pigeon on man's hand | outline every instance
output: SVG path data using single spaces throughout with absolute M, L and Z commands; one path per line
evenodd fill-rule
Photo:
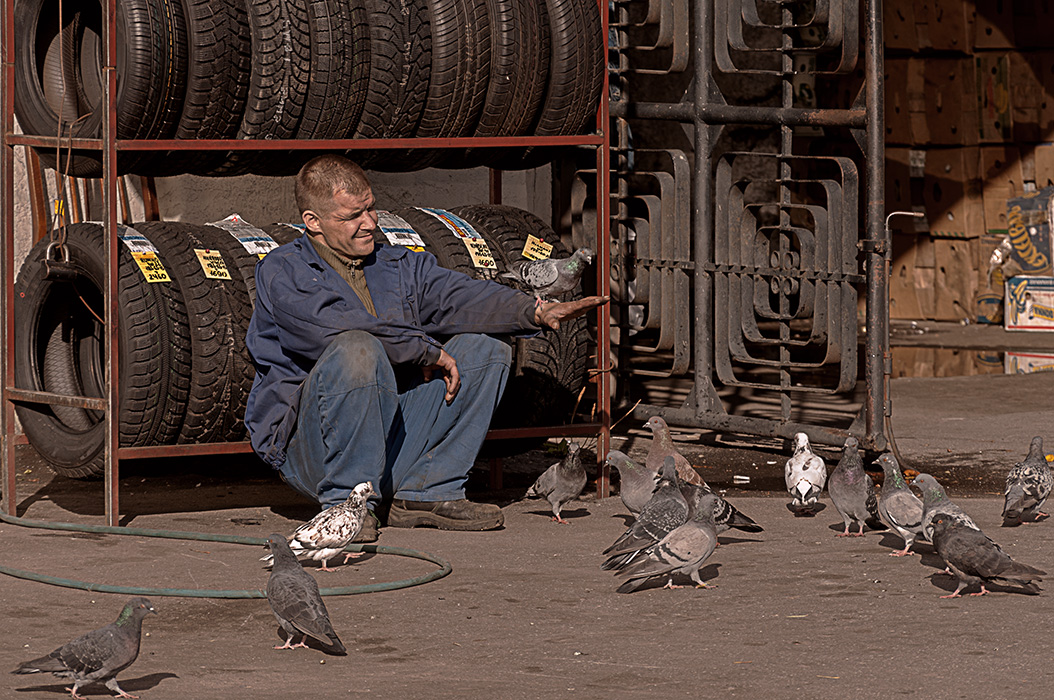
M 545 497 L 551 505 L 553 514 L 552 520 L 562 524 L 571 524 L 560 516 L 562 507 L 579 496 L 587 483 L 587 475 L 580 456 L 580 446 L 574 442 L 568 442 L 568 453 L 563 460 L 550 466 L 534 483 L 525 494 L 527 498 Z
M 827 470 L 823 459 L 812 451 L 806 434 L 800 432 L 795 434 L 794 452 L 785 465 L 785 482 L 787 490 L 794 500 L 787 507 L 797 516 L 808 516 L 815 515 L 819 497 L 827 481 Z
M 1054 486 L 1054 478 L 1044 455 L 1041 437 L 1037 436 L 1032 439 L 1028 455 L 1025 460 L 1014 465 L 1008 474 L 1006 481 L 1005 502 L 1003 513 L 1004 525 L 1032 521 L 1050 516 L 1040 510 Z
M 592 262 L 594 255 L 592 250 L 584 247 L 577 250 L 568 258 L 558 259 L 549 258 L 537 260 L 524 259 L 513 262 L 507 271 L 500 276 L 519 281 L 530 289 L 539 303 L 574 290 L 578 287 L 582 275 L 587 266 Z
M 981 530 L 969 516 L 957 505 L 950 500 L 942 486 L 931 475 L 923 473 L 917 476 L 912 483 L 921 490 L 923 504 L 922 533 L 926 540 L 932 543 L 933 539 L 932 531 L 934 519 L 940 515 L 948 515 L 951 521 L 976 530 Z
M 266 594 L 275 617 L 287 635 L 286 643 L 274 649 L 288 649 L 307 646 L 306 639 L 311 637 L 326 647 L 327 651 L 336 654 L 346 654 L 346 650 L 333 628 L 317 583 L 313 576 L 304 570 L 290 548 L 284 536 L 273 534 L 266 539 L 273 555 L 273 567 L 267 583 Z M 298 635 L 301 639 L 298 644 L 291 643 Z
M 368 480 L 355 486 L 345 501 L 322 511 L 308 522 L 302 525 L 288 538 L 289 545 L 294 554 L 301 559 L 305 558 L 322 562 L 318 570 L 330 572 L 338 569 L 328 568 L 328 560 L 340 554 L 357 536 L 368 514 L 367 501 L 368 497 L 376 494 Z M 346 552 L 344 561 L 361 556 L 362 552 Z M 268 554 L 260 559 L 269 562 L 273 561 L 273 554 Z
M 635 591 L 649 579 L 658 576 L 669 575 L 665 588 L 680 588 L 683 586 L 673 585 L 673 573 L 688 574 L 698 588 L 710 588 L 701 578 L 699 572 L 705 561 L 713 552 L 717 544 L 717 536 L 713 522 L 715 494 L 706 494 L 699 502 L 693 517 L 672 531 L 660 541 L 644 550 L 640 555 L 619 569 L 616 575 L 627 580 L 618 587 L 617 593 L 629 593 Z
M 877 463 L 882 467 L 885 477 L 883 482 L 878 510 L 883 520 L 903 538 L 905 543 L 903 550 L 891 552 L 889 556 L 902 556 L 915 554 L 909 550 L 916 538 L 922 535 L 923 502 L 911 492 L 905 481 L 896 458 L 889 452 L 878 457 Z
M 885 530 L 886 526 L 881 522 L 873 483 L 869 475 L 865 472 L 858 448 L 857 438 L 849 437 L 845 442 L 841 459 L 828 478 L 827 488 L 832 501 L 845 523 L 844 531 L 837 536 L 863 536 L 865 522 L 872 529 Z M 859 524 L 858 533 L 850 533 L 851 524 Z
M 11 673 L 18 674 L 28 674 L 49 672 L 58 677 L 73 679 L 73 688 L 66 688 L 74 699 L 83 700 L 78 692 L 80 688 L 94 682 L 101 682 L 121 698 L 137 698 L 121 690 L 115 676 L 134 662 L 140 651 L 141 627 L 144 616 L 156 612 L 150 601 L 143 597 L 134 597 L 126 603 L 116 621 L 77 638 L 56 649 L 46 656 L 23 663 Z
M 962 525 L 946 514 L 939 514 L 933 521 L 933 544 L 938 553 L 948 566 L 948 570 L 958 578 L 958 585 L 954 592 L 941 598 L 960 598 L 960 591 L 972 584 L 981 584 L 980 591 L 968 595 L 977 596 L 988 594 L 985 583 L 1016 584 L 1022 586 L 1025 592 L 1034 594 L 1040 591 L 1033 581 L 1041 581 L 1046 572 L 1015 561 L 997 544 L 977 529 Z
M 657 474 L 630 459 L 626 454 L 617 450 L 609 450 L 606 460 L 607 464 L 616 468 L 619 474 L 619 495 L 623 503 L 631 513 L 637 514 L 653 495 L 657 486 Z
M 669 456 L 674 457 L 678 477 L 684 482 L 696 485 L 705 486 L 705 482 L 681 453 L 676 450 L 667 424 L 661 416 L 653 416 L 643 426 L 652 430 L 652 437 L 645 465 L 656 474 L 661 470 L 665 458 Z

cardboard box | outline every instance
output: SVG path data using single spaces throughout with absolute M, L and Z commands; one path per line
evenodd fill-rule
M 970 59 L 951 59 L 937 58 L 924 60 L 924 93 L 921 101 L 925 116 L 928 139 L 914 141 L 919 144 L 958 145 L 972 145 L 978 143 L 978 133 L 976 129 L 974 102 L 975 89 L 974 66 Z
M 908 145 L 929 142 L 929 134 L 926 124 L 924 62 L 920 59 L 889 58 L 885 62 L 885 126 L 887 143 Z
M 1005 307 L 1005 328 L 1009 331 L 1054 331 L 1054 277 L 1040 277 L 1018 276 L 1008 280 L 1006 284 Z
M 1014 43 L 1016 48 L 1042 48 L 1050 45 L 1050 31 L 1054 23 L 1054 7 L 1046 0 L 1013 0 L 1012 5 Z
M 1003 240 L 1003 235 L 987 234 L 977 239 L 975 250 L 975 267 L 978 283 L 978 290 L 976 300 L 976 322 L 983 324 L 1003 324 L 1005 287 L 1001 268 L 993 267 L 991 260 L 993 253 Z M 1000 358 L 999 367 L 1003 366 Z
M 1004 373 L 1009 374 L 1029 373 L 1054 370 L 1054 354 L 1042 353 L 1028 353 L 1012 351 L 1007 351 L 1004 356 Z
M 910 0 L 887 0 L 883 5 L 883 21 L 885 45 L 886 49 L 900 49 L 912 51 L 917 51 L 919 47 L 917 37 L 915 4 Z
M 1000 49 L 1015 48 L 1014 33 L 1013 3 L 1009 0 L 973 0 L 976 11 L 974 22 L 974 47 L 985 49 Z
M 1018 149 L 1012 147 L 994 146 L 985 146 L 980 148 L 980 166 L 985 224 L 986 231 L 990 233 L 1006 233 L 1008 229 L 1007 220 L 1007 200 L 1023 195 L 1023 180 Z
M 1048 51 L 1041 51 L 1034 54 L 1033 61 L 1038 67 L 1038 74 L 1042 88 L 1042 95 L 1040 103 L 1040 116 L 1039 127 L 1041 140 L 1054 141 L 1054 52 Z
M 924 311 L 920 302 L 918 291 L 920 284 L 919 278 L 925 276 L 917 274 L 920 268 L 917 267 L 916 244 L 917 237 L 913 235 L 893 234 L 890 279 L 889 283 L 890 305 L 889 311 L 891 319 L 919 320 L 932 317 L 932 305 Z M 929 284 L 932 293 L 932 278 L 922 281 Z M 928 294 L 929 301 L 933 299 L 933 294 Z
M 1007 205 L 1008 234 L 1012 245 L 1011 256 L 1004 266 L 1007 275 L 1012 276 L 1020 274 L 1035 276 L 1049 275 L 1054 270 L 1051 263 L 1054 256 L 1051 239 L 1050 210 L 1054 196 L 1054 187 L 1048 187 L 1041 190 L 1008 200 Z
M 1012 119 L 1010 107 L 1009 68 L 1009 56 L 1005 53 L 987 53 L 974 56 L 975 68 L 978 127 L 979 140 L 986 143 L 1010 141 L 1012 134 Z
M 1034 170 L 1034 181 L 1037 188 L 1041 190 L 1054 185 L 1054 145 L 1040 145 L 1035 147 L 1033 152 Z
M 898 211 L 910 211 L 925 212 L 923 200 L 925 151 L 902 148 L 886 148 L 885 153 L 885 206 L 887 214 Z M 913 233 L 923 233 L 929 231 L 924 218 L 893 217 L 890 221 L 890 230 Z
M 1040 124 L 1042 104 L 1045 98 L 1041 77 L 1042 65 L 1039 57 L 1033 53 L 1011 52 L 1009 56 L 1009 80 L 1011 116 L 1013 139 L 1017 142 L 1035 142 L 1041 140 Z
M 975 316 L 975 303 L 978 287 L 973 248 L 974 241 L 949 239 L 935 239 L 934 247 L 936 261 L 935 270 L 935 304 L 932 319 L 944 321 L 972 321 Z
M 967 238 L 976 237 L 984 233 L 984 212 L 981 183 L 979 177 L 979 151 L 977 147 L 951 149 L 929 149 L 926 153 L 924 193 L 924 204 L 930 234 L 935 237 L 954 238 Z

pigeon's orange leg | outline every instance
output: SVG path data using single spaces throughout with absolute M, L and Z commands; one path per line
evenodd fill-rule
M 562 524 L 570 525 L 572 523 L 566 520 L 559 516 L 553 515 L 550 520 Z
M 276 650 L 302 648 L 307 648 L 306 639 L 306 635 L 305 635 L 300 643 L 293 645 L 291 644 L 292 636 L 287 639 L 284 645 L 272 647 Z
M 346 552 L 344 561 L 345 565 L 349 559 L 359 558 L 365 554 L 365 552 Z

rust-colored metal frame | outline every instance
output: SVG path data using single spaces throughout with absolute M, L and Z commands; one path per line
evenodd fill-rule
M 118 392 L 118 337 L 116 324 L 110 323 L 118 314 L 116 225 L 118 197 L 117 152 L 143 150 L 185 151 L 200 150 L 327 150 L 420 148 L 559 146 L 587 146 L 596 148 L 597 192 L 609 193 L 608 78 L 605 71 L 595 133 L 583 136 L 474 138 L 426 138 L 288 141 L 202 140 L 118 140 L 116 133 L 116 0 L 103 0 L 103 41 L 105 48 L 102 138 L 62 138 L 14 134 L 14 0 L 3 0 L 0 30 L 0 120 L 0 243 L 2 247 L 0 297 L 0 449 L 4 512 L 17 515 L 17 499 L 13 402 L 21 401 L 82 406 L 104 411 L 106 420 L 104 490 L 106 521 L 111 525 L 119 524 L 119 462 L 123 459 L 251 452 L 248 442 L 153 446 L 149 447 L 119 447 L 118 432 Z M 107 261 L 104 294 L 106 314 L 105 378 L 108 391 L 104 398 L 73 397 L 15 389 L 13 358 L 14 316 L 13 310 L 15 254 L 14 235 L 14 147 L 55 147 L 61 143 L 61 147 L 103 151 L 104 254 Z M 610 311 L 606 304 L 597 310 L 597 365 L 593 380 L 596 385 L 598 422 L 588 424 L 497 430 L 488 433 L 489 440 L 545 436 L 598 436 L 598 496 L 609 495 L 609 472 L 602 459 L 610 446 L 609 337 Z M 597 269 L 606 270 L 609 264 L 609 196 L 597 196 Z M 605 46 L 608 29 L 607 1 L 598 0 Z M 597 295 L 609 295 L 608 274 L 597 274 Z M 491 193 L 500 192 L 500 175 L 491 178 Z

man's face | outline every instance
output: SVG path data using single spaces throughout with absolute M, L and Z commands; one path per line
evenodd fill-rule
M 331 199 L 325 212 L 317 212 L 309 209 L 303 213 L 303 220 L 311 235 L 321 238 L 322 242 L 334 250 L 352 258 L 361 258 L 370 255 L 374 249 L 373 234 L 377 227 L 378 218 L 375 209 L 375 200 L 371 190 L 367 190 L 365 194 L 356 196 L 343 190 L 336 193 Z

